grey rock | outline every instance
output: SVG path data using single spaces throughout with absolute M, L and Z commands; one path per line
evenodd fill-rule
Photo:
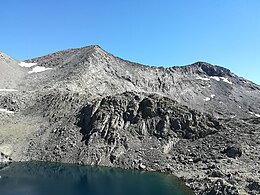
M 258 189 L 247 178 L 252 178 L 254 182 L 260 177 L 259 168 L 259 148 L 260 110 L 260 87 L 249 81 L 234 74 L 228 69 L 203 62 L 199 62 L 186 66 L 174 66 L 169 68 L 146 66 L 121 59 L 106 52 L 97 45 L 76 49 L 71 49 L 28 60 L 25 62 L 32 62 L 50 69 L 43 72 L 28 74 L 32 68 L 19 67 L 19 62 L 0 52 L 0 89 L 16 89 L 17 91 L 0 91 L 0 108 L 5 109 L 14 113 L 0 112 L 0 152 L 8 154 L 6 158 L 2 156 L 0 162 L 10 158 L 14 161 L 25 161 L 32 160 L 49 161 L 87 165 L 96 165 L 166 172 L 178 176 L 197 194 L 237 194 L 240 189 L 249 191 Z
M 212 185 L 214 186 L 209 189 L 207 189 L 203 192 L 200 194 L 215 195 L 239 195 L 238 190 L 234 187 L 233 187 L 225 182 L 224 180 L 220 179 L 219 179 Z

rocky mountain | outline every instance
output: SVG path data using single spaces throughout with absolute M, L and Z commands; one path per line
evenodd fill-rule
M 228 69 L 203 62 L 199 62 L 186 66 L 175 66 L 168 68 L 147 66 L 123 60 L 108 53 L 98 46 L 89 46 L 84 48 L 65 50 L 22 62 L 13 59 L 5 54 L 0 53 L 0 143 L 1 161 L 41 160 L 106 166 L 167 172 L 179 176 L 197 194 L 255 194 L 260 193 L 259 139 L 260 131 L 260 86 L 245 79 L 237 76 Z
M 39 88 L 38 83 L 33 82 L 34 78 L 44 83 L 40 87 L 53 87 L 62 89 L 66 88 L 71 91 L 81 93 L 87 92 L 91 97 L 96 96 L 103 96 L 130 91 L 154 93 L 168 97 L 192 108 L 209 113 L 221 118 L 231 116 L 245 117 L 260 114 L 260 110 L 258 104 L 255 100 L 259 98 L 259 86 L 245 79 L 238 77 L 228 70 L 222 67 L 210 65 L 209 63 L 198 62 L 188 66 L 184 66 L 167 68 L 146 66 L 123 60 L 108 53 L 98 46 L 92 46 L 79 49 L 66 50 L 30 60 L 27 62 L 32 62 L 44 67 L 53 68 L 48 74 L 29 77 L 26 82 L 26 90 L 28 87 L 28 80 L 32 81 L 29 85 L 33 88 Z

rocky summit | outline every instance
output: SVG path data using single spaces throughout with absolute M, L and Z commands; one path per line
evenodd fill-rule
M 32 160 L 95 165 L 164 172 L 173 174 L 179 177 L 197 194 L 242 194 L 260 194 L 260 86 L 236 75 L 228 69 L 203 62 L 199 62 L 185 66 L 175 66 L 168 68 L 142 65 L 121 59 L 110 54 L 98 46 L 90 46 L 81 48 L 61 51 L 44 56 L 24 61 L 15 60 L 0 51 L 0 162 L 5 163 L 15 161 L 28 161 Z

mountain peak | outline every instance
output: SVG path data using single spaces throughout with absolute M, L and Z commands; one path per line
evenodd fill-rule
M 100 50 L 100 49 L 103 50 L 100 45 L 91 45 L 88 47 L 92 47 L 93 49 Z
M 206 62 L 202 62 L 200 61 L 190 65 L 190 67 L 195 67 L 199 72 L 207 74 L 209 76 L 221 76 L 230 75 L 231 73 L 232 72 L 228 69 L 217 65 L 213 65 Z
M 90 46 L 86 46 L 81 48 L 75 49 L 78 50 L 92 50 L 90 51 L 95 52 L 108 53 L 108 52 L 104 50 L 101 46 L 97 45 L 88 45 Z
M 9 63 L 13 63 L 16 61 L 14 59 L 2 51 L 0 51 L 0 62 Z

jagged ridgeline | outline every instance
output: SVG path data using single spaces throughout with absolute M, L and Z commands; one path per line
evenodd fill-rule
M 175 66 L 168 68 L 142 65 L 121 59 L 108 53 L 98 46 L 90 46 L 82 48 L 65 50 L 25 61 L 18 61 L 1 52 L 0 57 L 0 162 L 28 160 L 37 160 L 96 165 L 166 172 L 176 175 L 186 182 L 186 184 L 198 194 L 228 194 L 259 193 L 259 169 L 260 87 L 252 82 L 237 76 L 228 69 L 203 62 L 199 62 L 186 66 Z

